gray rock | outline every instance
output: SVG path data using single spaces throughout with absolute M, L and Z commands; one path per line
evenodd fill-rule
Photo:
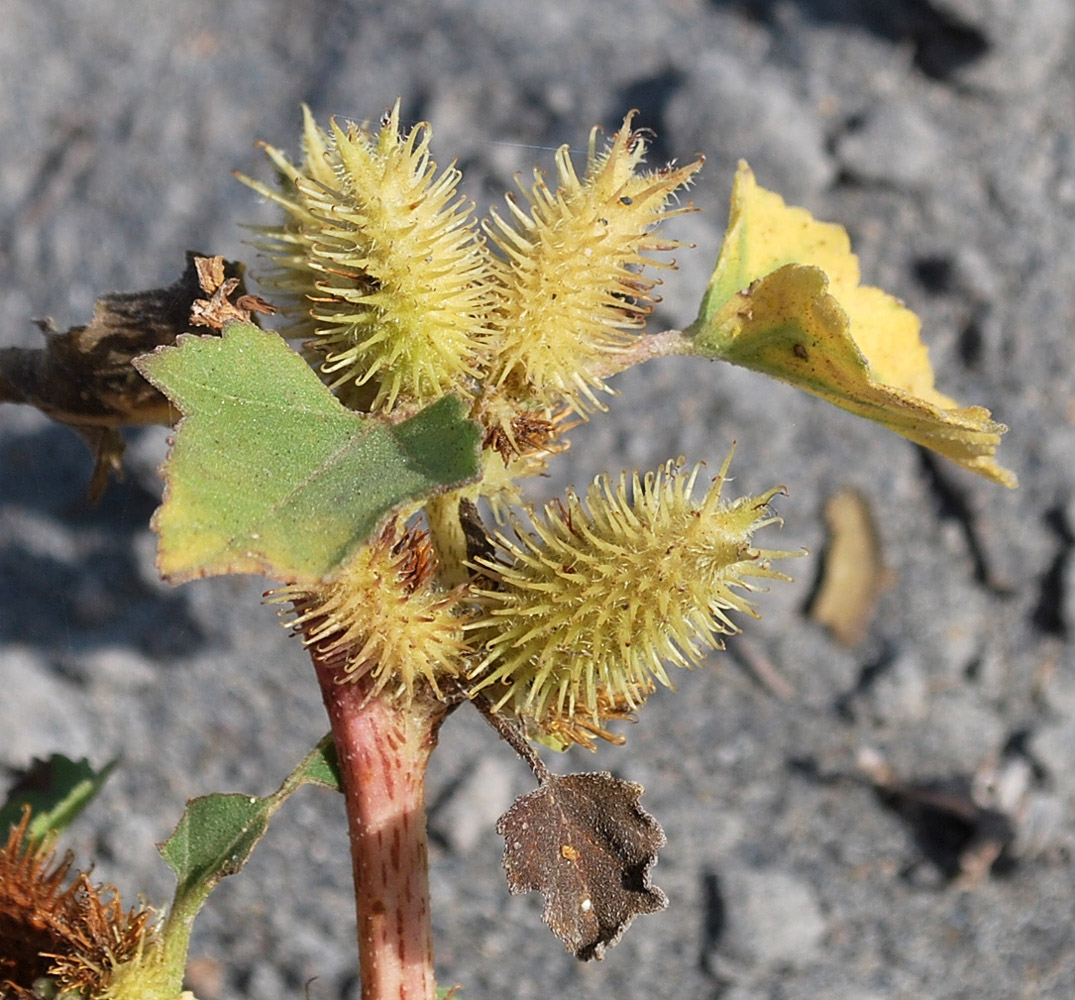
M 465 856 L 474 850 L 482 839 L 491 833 L 500 815 L 508 809 L 512 802 L 513 776 L 509 764 L 497 758 L 483 757 L 473 766 L 468 768 L 460 781 L 450 791 L 446 800 L 437 806 L 431 818 L 431 830 L 448 843 L 454 852 Z
M 1007 736 L 1005 724 L 996 710 L 960 692 L 952 691 L 932 698 L 930 708 L 928 730 L 923 739 L 934 744 L 943 751 L 944 760 L 953 772 L 972 773 L 987 759 L 1000 752 Z
M 719 950 L 735 961 L 770 967 L 794 967 L 810 961 L 817 953 L 828 926 L 812 886 L 791 873 L 774 869 L 755 869 L 743 867 L 727 867 L 719 872 L 719 886 L 726 913 L 727 931 L 719 943 Z
M 928 677 L 919 658 L 911 652 L 905 652 L 896 658 L 869 688 L 868 701 L 875 717 L 889 724 L 896 724 L 920 721 L 929 711 L 929 688 Z
M 884 183 L 907 188 L 922 188 L 938 179 L 938 169 L 946 157 L 947 143 L 943 134 L 932 121 L 922 103 L 903 100 L 875 107 L 867 112 L 860 124 L 842 135 L 836 145 L 836 155 L 842 167 L 858 180 Z
M 1036 858 L 1048 855 L 1058 850 L 1071 851 L 1075 843 L 1075 833 L 1072 828 L 1073 812 L 1072 806 L 1056 795 L 1041 793 L 1031 793 L 1023 805 L 1019 815 L 1013 853 L 1020 857 Z
M 1069 665 L 1054 671 L 1042 688 L 1042 692 L 1046 706 L 1056 717 L 1062 719 L 1066 718 L 1071 719 L 1075 718 L 1075 674 Z
M 1068 715 L 1057 719 L 1044 726 L 1033 735 L 1031 742 L 1031 750 L 1040 763 L 1045 767 L 1059 792 L 1070 802 L 1075 802 L 1075 715 Z
M 1072 27 L 1075 23 L 1075 7 L 1067 0 L 931 0 L 930 5 L 935 11 L 950 18 L 954 27 L 978 34 L 986 46 L 981 56 L 955 68 L 953 76 L 961 82 L 995 92 L 1012 95 L 1023 94 L 1047 81 L 1070 46 Z

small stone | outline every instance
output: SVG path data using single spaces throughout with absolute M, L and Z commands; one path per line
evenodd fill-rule
M 931 0 L 930 6 L 956 29 L 960 29 L 970 37 L 979 36 L 984 44 L 983 51 L 974 58 L 951 67 L 949 74 L 963 84 L 1000 94 L 1023 94 L 1042 87 L 1050 78 L 1064 58 L 1075 19 L 1075 9 L 1069 0 Z
M 886 668 L 869 688 L 869 703 L 876 718 L 880 721 L 892 724 L 915 722 L 924 718 L 928 712 L 930 696 L 928 678 L 920 660 L 912 654 L 904 654 L 899 656 Z
M 880 106 L 869 112 L 858 128 L 846 132 L 836 145 L 837 157 L 847 171 L 862 180 L 885 183 L 902 188 L 918 188 L 926 186 L 942 172 L 937 170 L 945 157 L 946 141 L 919 104 L 900 102 Z
M 1070 801 L 1075 801 L 1075 717 L 1063 717 L 1040 728 L 1031 738 L 1030 747 L 1033 755 L 1049 773 L 1058 791 Z
M 934 696 L 931 701 L 929 719 L 930 740 L 943 755 L 953 773 L 973 774 L 983 761 L 1000 752 L 1007 738 L 1007 725 L 995 709 L 972 698 L 954 692 Z
M 436 808 L 430 822 L 433 832 L 445 841 L 456 855 L 465 855 L 473 851 L 484 837 L 494 831 L 498 817 L 511 806 L 513 795 L 512 773 L 498 760 L 484 757 L 475 766 L 468 768 L 463 778 L 450 792 L 447 799 Z
M 1069 669 L 1061 667 L 1051 674 L 1043 687 L 1042 694 L 1047 708 L 1058 718 L 1075 718 L 1075 677 Z
M 1013 853 L 1017 856 L 1031 859 L 1041 857 L 1060 850 L 1070 854 L 1075 846 L 1075 835 L 1072 831 L 1072 812 L 1058 796 L 1044 793 L 1032 793 L 1027 798 L 1020 811 Z
M 813 889 L 808 883 L 786 872 L 745 868 L 730 868 L 719 872 L 719 890 L 723 899 L 728 929 L 718 943 L 718 948 L 734 960 L 760 965 L 792 967 L 806 963 L 815 955 L 826 932 L 827 926 Z

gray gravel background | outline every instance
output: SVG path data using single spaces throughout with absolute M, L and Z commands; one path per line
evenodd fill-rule
M 1075 6 L 1068 0 L 913 0 L 765 2 L 476 0 L 436 3 L 6 0 L 0 8 L 0 310 L 3 344 L 37 344 L 31 317 L 85 323 L 97 294 L 169 284 L 189 247 L 251 259 L 237 224 L 270 216 L 229 170 L 269 175 L 254 139 L 296 149 L 301 100 L 317 114 L 373 119 L 400 94 L 405 118 L 433 122 L 438 160 L 460 159 L 469 194 L 484 206 L 563 142 L 582 150 L 592 124 L 614 128 L 630 106 L 659 134 L 651 163 L 704 151 L 710 159 L 677 234 L 698 244 L 667 282 L 662 327 L 691 319 L 722 233 L 734 161 L 747 157 L 763 184 L 849 228 L 867 279 L 900 295 L 920 313 L 940 386 L 963 402 L 981 402 L 1012 427 L 999 456 L 1023 482 L 1013 493 L 922 457 L 911 445 L 791 389 L 727 367 L 672 359 L 627 373 L 609 413 L 585 427 L 535 499 L 609 468 L 652 467 L 677 454 L 718 466 L 733 439 L 738 490 L 788 484 L 780 546 L 811 548 L 792 583 L 765 595 L 748 639 L 796 690 L 785 703 L 756 682 L 740 656 L 725 654 L 652 700 L 626 746 L 552 762 L 563 770 L 607 768 L 640 782 L 669 839 L 654 877 L 672 901 L 664 914 L 640 918 L 603 963 L 579 966 L 540 925 L 540 897 L 508 897 L 494 818 L 530 783 L 525 770 L 470 711 L 449 719 L 432 773 L 434 898 L 440 981 L 464 984 L 466 998 L 842 999 L 1075 997 L 1075 893 L 1071 844 L 1075 806 L 1075 348 Z M 66 840 L 129 896 L 168 899 L 171 877 L 152 846 L 169 834 L 187 797 L 216 789 L 268 793 L 326 728 L 309 665 L 258 601 L 263 580 L 214 580 L 174 590 L 156 581 L 148 519 L 157 500 L 164 431 L 132 434 L 129 478 L 91 509 L 84 499 L 89 463 L 80 441 L 27 409 L 4 406 L 0 414 L 0 763 L 14 767 L 57 750 L 123 766 Z M 191 981 L 203 999 L 299 997 L 356 996 L 345 828 L 337 797 L 308 788 L 289 802 L 243 875 L 222 886 L 198 924 Z M 1002 794 L 1016 798 L 1014 863 L 969 888 L 949 882 L 855 772 L 860 748 L 872 747 L 908 779 L 999 773 Z M 872 502 L 894 578 L 860 647 L 844 650 L 802 613 L 817 571 L 825 496 L 850 484 Z

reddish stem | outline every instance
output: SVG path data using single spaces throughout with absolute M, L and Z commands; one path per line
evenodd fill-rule
M 435 990 L 428 870 L 425 794 L 425 771 L 445 712 L 442 704 L 396 705 L 383 696 L 370 697 L 363 683 L 336 683 L 337 673 L 314 658 L 336 745 L 348 818 L 356 901 L 359 960 L 363 1000 L 434 1000 Z

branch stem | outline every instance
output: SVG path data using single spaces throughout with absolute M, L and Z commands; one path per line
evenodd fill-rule
M 357 915 L 357 930 L 362 1000 L 434 1000 L 435 984 L 429 887 L 425 795 L 425 771 L 446 709 L 442 704 L 418 702 L 400 706 L 381 696 L 370 697 L 363 683 L 337 683 L 337 672 L 314 659 L 336 746 L 347 810 Z
M 518 723 L 500 716 L 494 711 L 486 698 L 479 694 L 471 699 L 483 717 L 509 746 L 526 762 L 539 784 L 546 785 L 551 781 L 552 775 L 538 754 L 528 742 L 524 733 Z
M 603 378 L 611 377 L 646 361 L 662 357 L 693 354 L 691 339 L 678 329 L 670 329 L 662 332 L 637 337 L 628 348 L 606 357 L 591 368 L 591 372 Z

